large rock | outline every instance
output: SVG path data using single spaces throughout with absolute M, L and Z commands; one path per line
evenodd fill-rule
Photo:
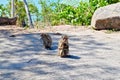
M 115 3 L 117 4 L 112 4 L 104 7 L 98 8 L 94 13 L 92 17 L 91 26 L 94 27 L 94 28 L 99 30 L 104 29 L 115 29 L 120 30 L 120 3 Z
M 9 25 L 16 25 L 17 17 L 13 17 L 15 18 L 9 18 Z
M 9 20 L 8 17 L 0 17 L 0 25 L 8 25 L 9 24 Z
M 12 18 L 4 17 L 0 17 L 0 25 L 16 25 L 17 17 Z

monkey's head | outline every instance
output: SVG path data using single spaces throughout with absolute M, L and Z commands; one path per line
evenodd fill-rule
M 68 36 L 67 35 L 63 35 L 62 37 L 63 41 L 67 42 L 66 41 L 68 40 Z
M 63 39 L 68 39 L 68 36 L 67 35 L 63 35 L 62 38 Z
M 41 35 L 39 36 L 43 37 L 47 36 L 47 33 L 41 33 Z

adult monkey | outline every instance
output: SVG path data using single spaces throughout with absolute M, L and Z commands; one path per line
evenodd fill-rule
M 43 40 L 43 44 L 46 50 L 47 49 L 51 49 L 52 43 L 52 39 L 50 35 L 46 33 L 41 33 L 41 39 Z
M 69 49 L 68 36 L 67 35 L 63 35 L 61 39 L 59 40 L 58 47 L 58 55 L 61 57 L 67 57 L 68 53 L 69 53 Z

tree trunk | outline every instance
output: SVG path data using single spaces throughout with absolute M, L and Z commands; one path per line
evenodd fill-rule
M 31 17 L 29 10 L 28 5 L 26 0 L 23 0 L 25 7 L 25 8 L 27 15 L 30 28 L 34 28 Z
M 15 17 L 15 11 L 14 0 L 11 0 L 11 17 Z

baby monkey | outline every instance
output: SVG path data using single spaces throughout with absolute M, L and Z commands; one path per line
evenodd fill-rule
M 61 57 L 67 57 L 69 52 L 69 48 L 68 37 L 67 35 L 63 35 L 61 39 L 59 40 L 58 47 L 58 55 Z

